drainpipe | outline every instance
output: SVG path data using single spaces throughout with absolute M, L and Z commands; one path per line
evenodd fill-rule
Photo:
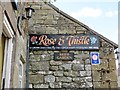
M 28 77 L 29 65 L 29 33 L 28 31 L 27 40 L 27 48 L 26 61 L 26 87 L 28 90 L 29 86 L 29 81 Z

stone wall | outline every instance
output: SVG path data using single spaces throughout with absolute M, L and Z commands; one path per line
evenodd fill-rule
M 36 50 L 30 50 L 29 55 L 29 88 L 88 88 L 92 87 L 97 88 L 116 88 L 117 86 L 116 68 L 114 54 L 114 46 L 109 43 L 109 41 L 105 41 L 104 38 L 100 38 L 100 50 L 96 52 L 100 52 L 100 57 L 101 61 L 100 65 L 91 65 L 90 58 L 90 52 L 95 52 L 95 51 L 91 51 L 71 50 L 62 50 L 58 51 L 54 50 L 40 50 L 34 51 Z M 79 33 L 86 34 L 95 34 L 89 30 L 86 25 L 84 25 L 76 20 L 72 20 L 74 19 L 68 15 L 68 16 L 64 13 L 53 6 L 46 3 L 40 2 L 33 2 L 35 3 L 31 3 L 27 4 L 32 6 L 35 10 L 35 12 L 33 16 L 30 20 L 28 24 L 29 33 L 32 34 L 81 34 Z M 66 60 L 61 60 L 57 61 L 53 59 L 54 53 L 55 52 L 71 52 L 75 53 L 74 60 L 70 61 Z
M 75 56 L 75 60 L 71 61 L 60 60 L 58 61 L 53 60 L 53 58 L 54 52 L 58 52 L 60 51 L 30 51 L 30 55 L 29 74 L 29 79 L 30 87 L 39 88 L 79 88 L 92 87 L 93 85 L 92 83 L 91 68 L 89 56 L 89 52 L 85 51 L 68 51 L 70 52 L 74 52 Z

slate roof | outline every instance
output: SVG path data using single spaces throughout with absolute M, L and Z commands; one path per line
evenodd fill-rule
M 67 18 L 76 23 L 80 25 L 94 34 L 98 36 L 102 39 L 114 46 L 115 49 L 118 48 L 118 44 L 115 43 L 102 35 L 90 28 L 86 25 L 82 23 L 76 19 L 72 17 L 58 8 L 52 4 L 50 3 L 47 4 L 57 12 Z

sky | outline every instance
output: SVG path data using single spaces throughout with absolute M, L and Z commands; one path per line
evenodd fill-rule
M 101 34 L 110 40 L 116 43 L 117 45 L 118 43 L 118 1 L 120 0 L 58 0 L 55 2 L 52 3 L 61 10 L 73 17 L 79 21 L 83 23 L 95 31 Z

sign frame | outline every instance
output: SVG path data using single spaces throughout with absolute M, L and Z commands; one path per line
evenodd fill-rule
M 99 52 L 91 52 L 90 55 L 91 61 L 91 65 L 99 65 L 100 63 Z

